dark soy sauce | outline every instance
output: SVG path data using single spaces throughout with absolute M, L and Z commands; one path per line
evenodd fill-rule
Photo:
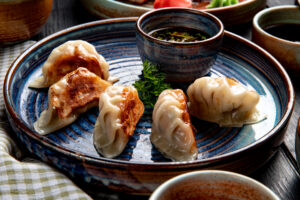
M 179 42 L 195 42 L 204 40 L 210 37 L 209 36 L 209 35 L 199 30 L 191 28 L 181 27 L 167 27 L 165 28 L 157 29 L 150 32 L 149 35 L 151 35 L 151 36 L 161 40 Z
M 294 41 L 300 42 L 300 24 L 279 24 L 277 25 L 273 25 L 266 28 L 264 30 L 270 34 L 280 38 L 283 39 L 296 42 Z

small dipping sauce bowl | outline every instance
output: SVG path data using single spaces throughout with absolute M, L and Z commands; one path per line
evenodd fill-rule
M 228 200 L 237 200 L 235 199 L 252 200 L 254 199 L 259 200 L 281 200 L 278 196 L 268 188 L 262 184 L 255 180 L 243 175 L 231 172 L 218 170 L 205 170 L 199 171 L 191 172 L 177 176 L 167 181 L 158 187 L 152 194 L 149 200 L 194 200 L 199 199 Z
M 253 20 L 252 37 L 252 41 L 259 45 L 270 53 L 283 65 L 290 75 L 296 76 L 300 76 L 300 39 L 297 42 L 297 38 L 300 38 L 300 12 L 299 6 L 288 5 L 284 6 L 280 6 L 268 8 L 259 12 L 255 16 Z
M 216 17 L 208 13 L 194 9 L 184 8 L 163 8 L 150 11 L 145 13 L 138 18 L 136 25 L 136 41 L 140 56 L 143 62 L 147 60 L 151 63 L 157 65 L 161 71 L 165 73 L 167 81 L 176 82 L 188 82 L 205 75 L 209 72 L 216 59 L 216 55 L 220 47 L 221 47 L 224 34 L 224 27 L 221 21 Z M 185 28 L 202 33 L 208 36 L 207 39 L 191 42 L 182 42 L 159 39 L 151 35 L 152 32 L 158 30 L 167 29 L 169 28 Z

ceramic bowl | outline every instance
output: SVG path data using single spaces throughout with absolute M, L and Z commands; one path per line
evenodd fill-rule
M 240 3 L 231 6 L 223 7 L 216 8 L 206 9 L 206 5 L 210 2 L 203 1 L 199 2 L 195 1 L 193 5 L 193 8 L 208 12 L 218 17 L 222 21 L 225 26 L 233 26 L 245 23 L 251 21 L 256 13 L 261 10 L 265 8 L 266 4 L 266 0 L 240 0 Z M 82 3 L 87 10 L 91 13 L 102 18 L 128 17 L 133 16 L 139 16 L 144 13 L 153 9 L 153 1 L 148 1 L 148 3 L 140 5 L 136 4 L 131 4 L 125 1 L 111 0 L 81 0 Z
M 252 199 L 263 200 L 267 199 L 270 200 L 281 200 L 278 196 L 268 188 L 262 184 L 255 180 L 243 175 L 231 172 L 226 171 L 214 170 L 205 170 L 201 171 L 197 171 L 184 174 L 178 176 L 171 179 L 167 181 L 157 188 L 151 196 L 149 200 L 191 200 L 198 199 L 231 200 L 241 199 L 246 200 L 254 200 Z
M 50 13 L 52 8 L 52 0 L 0 0 L 0 43 L 11 43 L 23 40 L 30 38 L 39 32 L 41 27 L 45 24 Z
M 147 12 L 139 17 L 136 24 L 136 41 L 140 56 L 143 62 L 147 60 L 156 65 L 166 74 L 167 81 L 182 82 L 188 82 L 205 75 L 209 72 L 211 67 L 214 63 L 216 58 L 216 54 L 221 46 L 224 34 L 224 27 L 221 21 L 213 15 L 195 9 L 177 8 L 164 8 Z M 186 27 L 198 30 L 207 34 L 208 38 L 204 40 L 192 42 L 178 42 L 161 40 L 151 36 L 150 33 L 158 29 L 168 28 L 166 27 Z
M 299 75 L 300 69 L 300 41 L 296 42 L 283 39 L 276 36 L 272 35 L 264 30 L 268 27 L 284 24 L 296 24 L 300 25 L 300 10 L 298 6 L 291 6 L 279 6 L 266 9 L 260 12 L 254 17 L 253 22 L 253 27 L 252 40 L 272 54 L 290 73 L 292 75 Z

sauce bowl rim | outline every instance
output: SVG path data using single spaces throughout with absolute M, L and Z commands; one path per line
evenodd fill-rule
M 136 31 L 148 40 L 157 43 L 168 46 L 168 45 L 173 46 L 171 45 L 190 46 L 194 46 L 203 45 L 211 43 L 216 40 L 221 39 L 224 35 L 224 26 L 220 19 L 215 16 L 212 14 L 199 10 L 191 8 L 190 8 L 169 7 L 165 8 L 161 8 L 149 11 L 143 14 L 137 19 L 136 24 Z M 144 19 L 154 14 L 159 13 L 165 13 L 169 12 L 170 11 L 178 12 L 178 11 L 190 13 L 195 14 L 199 14 L 208 18 L 215 22 L 219 28 L 219 31 L 214 35 L 207 39 L 199 41 L 193 42 L 181 42 L 169 41 L 161 40 L 151 36 L 147 33 L 141 28 L 141 24 Z

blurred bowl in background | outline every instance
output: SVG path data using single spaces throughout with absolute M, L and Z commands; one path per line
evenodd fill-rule
M 253 20 L 252 39 L 255 43 L 259 45 L 265 49 L 275 57 L 288 71 L 292 75 L 300 74 L 300 11 L 299 6 L 279 6 L 266 9 L 256 14 Z
M 31 38 L 33 36 L 39 32 L 41 27 L 45 24 L 51 12 L 52 6 L 52 0 L 0 0 L 0 43 L 11 43 Z
M 193 200 L 198 199 L 231 200 L 241 199 L 246 200 L 267 200 L 279 200 L 279 197 L 267 187 L 255 180 L 246 176 L 239 174 L 231 172 L 218 170 L 204 170 L 202 171 L 197 171 L 183 174 L 175 177 L 167 181 L 158 187 L 153 193 L 150 198 L 150 200 Z

